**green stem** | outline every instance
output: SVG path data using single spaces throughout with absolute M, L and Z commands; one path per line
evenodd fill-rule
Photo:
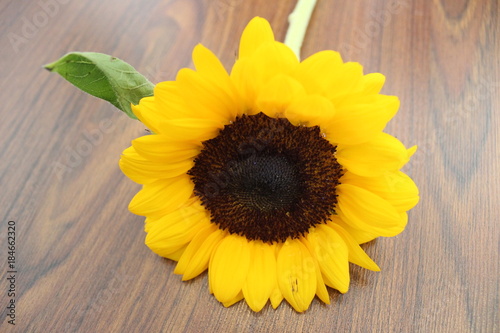
M 298 0 L 297 4 L 292 13 L 288 16 L 289 25 L 285 39 L 284 43 L 291 48 L 300 60 L 300 52 L 309 22 L 313 11 L 316 4 L 316 0 Z

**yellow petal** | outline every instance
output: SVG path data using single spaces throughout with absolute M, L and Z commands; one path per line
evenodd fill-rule
M 262 89 L 263 85 L 275 76 L 279 74 L 290 75 L 299 64 L 299 62 L 296 56 L 290 48 L 284 44 L 279 42 L 272 42 L 268 43 L 263 43 L 256 51 L 251 59 L 252 59 L 251 65 L 253 65 L 255 71 L 254 76 L 256 79 L 255 83 L 262 83 L 262 85 L 257 86 L 257 89 Z
M 324 96 L 328 96 L 328 81 L 330 78 L 335 76 L 343 64 L 340 54 L 334 51 L 327 50 L 321 51 L 310 56 L 301 62 L 292 75 L 299 80 L 304 86 L 306 90 L 309 94 L 320 94 Z
M 156 133 L 160 133 L 161 122 L 168 119 L 163 111 L 157 107 L 156 99 L 153 95 L 149 97 L 145 97 L 141 99 L 138 105 L 131 105 L 132 110 L 139 120 L 151 130 Z
M 276 117 L 277 114 L 283 114 L 285 110 L 293 100 L 305 95 L 305 91 L 299 82 L 285 75 L 279 74 L 270 80 L 261 90 L 257 99 L 257 109 L 270 117 Z
M 226 107 L 226 113 L 231 116 L 240 115 L 246 112 L 242 99 L 230 78 L 229 75 L 219 60 L 210 50 L 200 44 L 195 47 L 193 54 L 193 61 L 197 71 L 203 78 L 209 82 L 212 87 L 212 93 L 217 94 L 216 104 L 212 107 Z
M 357 265 L 370 270 L 375 271 L 380 271 L 380 269 L 376 263 L 370 258 L 358 244 L 352 236 L 344 229 L 340 225 L 333 223 L 328 223 L 328 225 L 336 231 L 341 237 L 344 241 L 347 246 L 348 250 L 348 255 L 349 261 Z
M 188 246 L 176 267 L 174 273 L 177 274 L 183 274 L 183 281 L 189 280 L 199 275 L 208 268 L 209 261 L 214 250 L 226 235 L 226 232 L 222 231 L 214 224 L 208 224 L 202 229 L 200 229 Z
M 219 84 L 195 71 L 187 68 L 183 68 L 177 74 L 176 81 L 179 86 L 179 91 L 188 109 L 193 111 L 195 117 L 207 119 L 211 119 L 220 123 L 226 124 L 235 119 L 237 112 L 241 105 L 232 92 Z
M 351 172 L 358 175 L 368 177 L 378 177 L 389 171 L 396 171 L 409 161 L 409 154 L 405 147 L 399 140 L 388 134 L 384 133 L 380 133 L 372 140 L 363 144 L 351 146 L 339 145 L 337 149 L 336 157 L 338 162 Z
M 407 149 L 408 156 L 410 159 L 417 150 L 417 145 L 412 146 L 411 148 Z
M 231 301 L 223 302 L 223 306 L 225 307 L 229 307 L 240 301 L 244 298 L 243 293 L 240 291 L 237 296 L 230 300 Z
M 277 264 L 278 284 L 284 297 L 292 306 L 296 311 L 301 312 L 307 310 L 315 295 L 317 287 L 317 281 L 313 257 L 307 248 L 299 240 L 295 239 L 286 241 L 280 251 L 277 258 Z
M 232 80 L 244 102 L 244 104 L 248 114 L 255 114 L 260 111 L 256 104 L 256 99 L 260 92 L 270 80 L 279 74 L 288 75 L 293 71 L 298 64 L 296 56 L 288 47 L 281 43 L 275 42 L 268 42 L 261 45 L 251 58 L 247 58 L 239 60 L 234 65 L 230 75 Z
M 243 286 L 243 294 L 247 303 L 252 310 L 257 312 L 261 310 L 267 302 L 277 282 L 276 267 L 275 246 L 259 241 L 250 241 L 251 249 L 251 261 L 246 282 Z
M 193 197 L 189 199 L 188 199 L 184 205 L 179 209 L 182 210 L 186 210 L 187 212 L 192 211 L 192 214 L 205 211 L 205 209 L 201 204 L 197 197 Z M 164 216 L 160 216 L 154 217 L 155 216 L 146 217 L 144 223 L 144 230 L 147 234 L 148 233 L 152 225 L 163 219 L 166 215 L 162 215 Z
M 273 308 L 274 309 L 275 309 L 280 305 L 284 298 L 282 293 L 279 288 L 277 284 L 276 285 L 272 292 L 270 296 L 270 301 Z
M 341 101 L 347 96 L 356 94 L 363 82 L 363 67 L 358 63 L 353 62 L 343 63 L 339 53 L 332 51 L 322 51 L 311 56 L 301 63 L 294 74 L 304 85 L 309 93 L 321 94 L 329 99 L 335 104 Z
M 147 162 L 151 162 L 139 155 L 133 147 L 129 147 L 123 151 L 121 158 L 119 161 L 119 166 L 123 173 L 128 177 L 135 182 L 140 184 L 144 184 L 151 183 L 159 179 L 164 178 L 163 175 L 159 177 L 144 172 L 143 168 L 138 168 L 134 166 L 135 162 L 134 160 L 138 160 L 142 163 Z M 157 163 L 149 163 L 153 168 L 157 168 Z M 128 158 L 124 158 L 125 155 Z
M 348 249 L 343 239 L 332 229 L 324 225 L 318 225 L 313 231 L 309 232 L 306 238 L 309 242 L 315 254 L 325 281 L 330 286 L 344 293 L 348 290 L 350 281 L 348 259 Z
M 191 142 L 192 143 L 198 144 L 203 141 L 216 137 L 220 130 L 225 126 L 221 122 L 209 119 L 185 118 L 178 119 L 172 119 L 162 123 L 162 132 L 165 136 L 174 140 L 182 139 L 187 143 Z
M 391 237 L 400 233 L 406 225 L 406 219 L 394 207 L 385 200 L 376 195 L 362 188 L 348 184 L 339 184 L 336 189 L 338 194 L 338 203 L 336 211 L 341 218 L 347 223 L 355 227 L 380 236 Z
M 120 168 L 124 174 L 134 181 L 140 184 L 147 184 L 152 183 L 160 179 L 173 178 L 185 174 L 194 165 L 192 157 L 169 164 L 150 160 L 140 155 L 135 151 L 134 147 L 130 147 L 124 151 L 119 162 Z
M 148 247 L 154 252 L 161 256 L 165 257 L 174 252 L 186 246 L 193 239 L 199 228 L 208 223 L 208 219 L 204 211 L 196 211 L 189 207 L 183 207 L 155 221 L 148 224 L 148 233 L 145 242 Z
M 350 103 L 354 101 L 359 101 L 369 95 L 377 95 L 382 88 L 385 82 L 385 76 L 379 73 L 371 73 L 363 76 L 358 80 L 356 84 L 351 91 L 335 101 L 340 104 L 345 103 L 347 99 Z
M 253 81 L 253 62 L 251 58 L 244 58 L 236 61 L 231 71 L 230 77 L 233 83 L 242 99 L 243 107 L 245 113 L 250 115 L 255 114 L 259 112 L 255 104 L 256 96 L 256 85 Z
M 152 116 L 157 120 L 160 119 L 159 124 L 167 120 L 178 118 L 192 118 L 196 116 L 195 110 L 191 110 L 187 107 L 182 93 L 177 82 L 173 81 L 166 81 L 156 84 L 154 90 L 155 112 Z M 161 133 L 158 131 L 154 131 L 156 134 Z M 158 117 L 160 113 L 162 117 Z
M 331 122 L 335 114 L 335 110 L 333 104 L 327 99 L 319 95 L 309 95 L 301 98 L 297 98 L 291 102 L 285 112 L 286 117 L 293 125 L 298 126 L 302 125 L 309 126 L 322 126 Z
M 147 135 L 138 138 L 132 141 L 132 145 L 138 154 L 147 159 L 152 161 L 156 161 L 169 164 L 186 160 L 194 157 L 200 152 L 201 148 L 197 145 L 191 142 L 178 141 L 174 141 L 166 135 Z
M 354 96 L 343 100 L 342 103 L 334 103 L 336 110 L 336 114 L 332 122 L 325 127 L 327 135 L 327 139 L 333 143 L 349 145 L 357 145 L 368 141 L 384 129 L 387 123 L 396 113 L 399 107 L 399 100 L 396 96 L 374 95 L 366 95 L 362 96 Z
M 193 50 L 192 56 L 195 67 L 197 72 L 207 77 L 213 77 L 217 80 L 229 80 L 229 76 L 226 70 L 218 58 L 209 49 L 202 45 L 198 43 Z
M 317 285 L 316 294 L 320 300 L 321 300 L 326 304 L 330 304 L 330 300 L 329 296 L 322 274 L 317 258 L 314 255 L 313 257 L 316 273 L 317 281 Z M 301 238 L 301 242 L 307 247 L 311 254 L 314 254 L 315 252 L 313 248 L 309 242 L 306 238 Z
M 242 59 L 251 56 L 258 48 L 261 44 L 274 41 L 274 35 L 271 27 L 268 21 L 260 17 L 254 17 L 247 25 L 242 34 L 239 47 L 239 59 Z
M 347 231 L 358 244 L 362 244 L 370 241 L 380 236 L 376 234 L 369 232 L 366 231 L 355 227 L 342 220 L 338 215 L 332 215 L 330 218 L 332 223 L 340 225 L 343 229 Z
M 354 185 L 365 189 L 376 194 L 387 201 L 394 206 L 397 211 L 402 212 L 407 211 L 414 207 L 419 202 L 419 191 L 412 179 L 401 171 L 397 171 L 393 172 L 389 171 L 378 177 L 362 177 L 352 173 L 353 172 L 346 172 L 341 179 L 341 183 Z
M 363 94 L 378 94 L 382 88 L 385 82 L 385 77 L 383 74 L 379 73 L 369 73 L 371 74 L 364 75 L 362 79 L 361 78 L 363 88 L 362 89 Z
M 276 282 L 272 292 L 270 296 L 270 301 L 273 308 L 274 309 L 275 309 L 280 305 L 284 298 L 284 297 L 279 287 L 278 281 L 276 279 Z M 273 244 L 274 246 L 274 255 L 276 259 L 278 255 L 281 250 L 283 243 L 276 243 L 278 244 Z
M 250 264 L 250 249 L 248 241 L 243 237 L 235 235 L 227 235 L 220 243 L 216 249 L 209 263 L 209 274 L 210 284 L 215 297 L 221 302 L 230 302 L 235 299 L 240 291 L 247 277 L 248 271 Z
M 327 96 L 335 105 L 340 101 L 347 96 L 352 93 L 358 83 L 362 80 L 363 76 L 363 68 L 361 64 L 354 62 L 348 62 L 343 64 L 336 70 L 334 75 L 329 76 L 325 77 Z
M 178 261 L 180 257 L 181 257 L 187 246 L 187 244 L 184 245 L 184 246 L 177 250 L 171 253 L 169 253 L 162 256 L 173 261 Z
M 179 208 L 189 199 L 193 192 L 194 186 L 188 175 L 183 175 L 177 177 L 163 180 L 159 180 L 152 183 L 143 185 L 143 188 L 134 196 L 129 205 L 129 210 L 134 214 L 146 216 L 162 216 Z

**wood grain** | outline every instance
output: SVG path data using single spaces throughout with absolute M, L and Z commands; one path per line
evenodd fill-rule
M 408 145 L 418 144 L 420 149 L 405 169 L 421 188 L 421 203 L 411 212 L 407 231 L 394 238 L 377 240 L 363 247 L 383 270 L 377 274 L 352 266 L 352 286 L 346 295 L 330 290 L 332 305 L 326 306 L 316 300 L 305 314 L 297 314 L 284 302 L 276 311 L 267 305 L 261 313 L 252 313 L 243 302 L 225 310 L 208 292 L 206 273 L 188 283 L 173 275 L 174 263 L 156 256 L 144 244 L 143 219 L 128 212 L 127 204 L 140 187 L 121 174 L 116 161 L 132 139 L 144 134 L 144 127 L 116 111 L 111 105 L 80 92 L 60 78 L 43 70 L 41 66 L 71 51 L 95 51 L 115 55 L 132 64 L 154 82 L 173 79 L 177 70 L 191 65 L 190 55 L 193 47 L 200 42 L 212 49 L 229 69 L 234 59 L 239 36 L 246 23 L 257 14 L 269 20 L 278 39 L 283 40 L 294 1 L 193 0 L 163 1 L 7 1 L 0 2 L 0 53 L 1 139 L 0 162 L 2 228 L 0 232 L 2 277 L 7 270 L 6 221 L 16 220 L 17 244 L 16 327 L 6 323 L 8 283 L 3 277 L 0 284 L 1 332 L 498 332 L 499 240 L 499 132 L 500 46 L 499 5 L 497 0 L 399 0 L 319 1 L 304 43 L 303 57 L 327 48 L 341 51 L 345 59 L 363 63 L 366 72 L 382 72 L 388 78 L 383 92 L 401 97 L 402 109 L 386 130 Z M 61 171 L 58 164 L 72 165 Z M 13 35 L 23 39 L 13 44 Z

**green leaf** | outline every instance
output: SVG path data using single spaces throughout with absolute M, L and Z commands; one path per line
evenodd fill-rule
M 106 54 L 89 52 L 71 52 L 53 63 L 43 66 L 49 71 L 58 73 L 68 81 L 80 89 L 94 96 L 105 100 L 109 102 L 119 109 L 125 112 L 131 118 L 138 119 L 133 113 L 130 104 L 137 105 L 141 98 L 153 95 L 154 85 L 127 63 L 119 59 Z

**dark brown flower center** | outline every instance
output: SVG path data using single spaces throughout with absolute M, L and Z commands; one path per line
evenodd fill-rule
M 294 126 L 286 119 L 280 118 L 274 119 L 260 113 L 256 115 L 239 117 L 232 124 L 225 126 L 218 136 L 203 143 L 203 149 L 196 159 L 193 168 L 188 172 L 195 185 L 194 193 L 200 198 L 203 205 L 211 214 L 212 221 L 222 229 L 245 237 L 250 240 L 261 240 L 268 243 L 285 241 L 288 237 L 297 238 L 306 233 L 310 227 L 326 222 L 333 213 L 337 202 L 335 189 L 343 170 L 336 160 L 334 154 L 336 148 L 321 136 L 319 127 Z

